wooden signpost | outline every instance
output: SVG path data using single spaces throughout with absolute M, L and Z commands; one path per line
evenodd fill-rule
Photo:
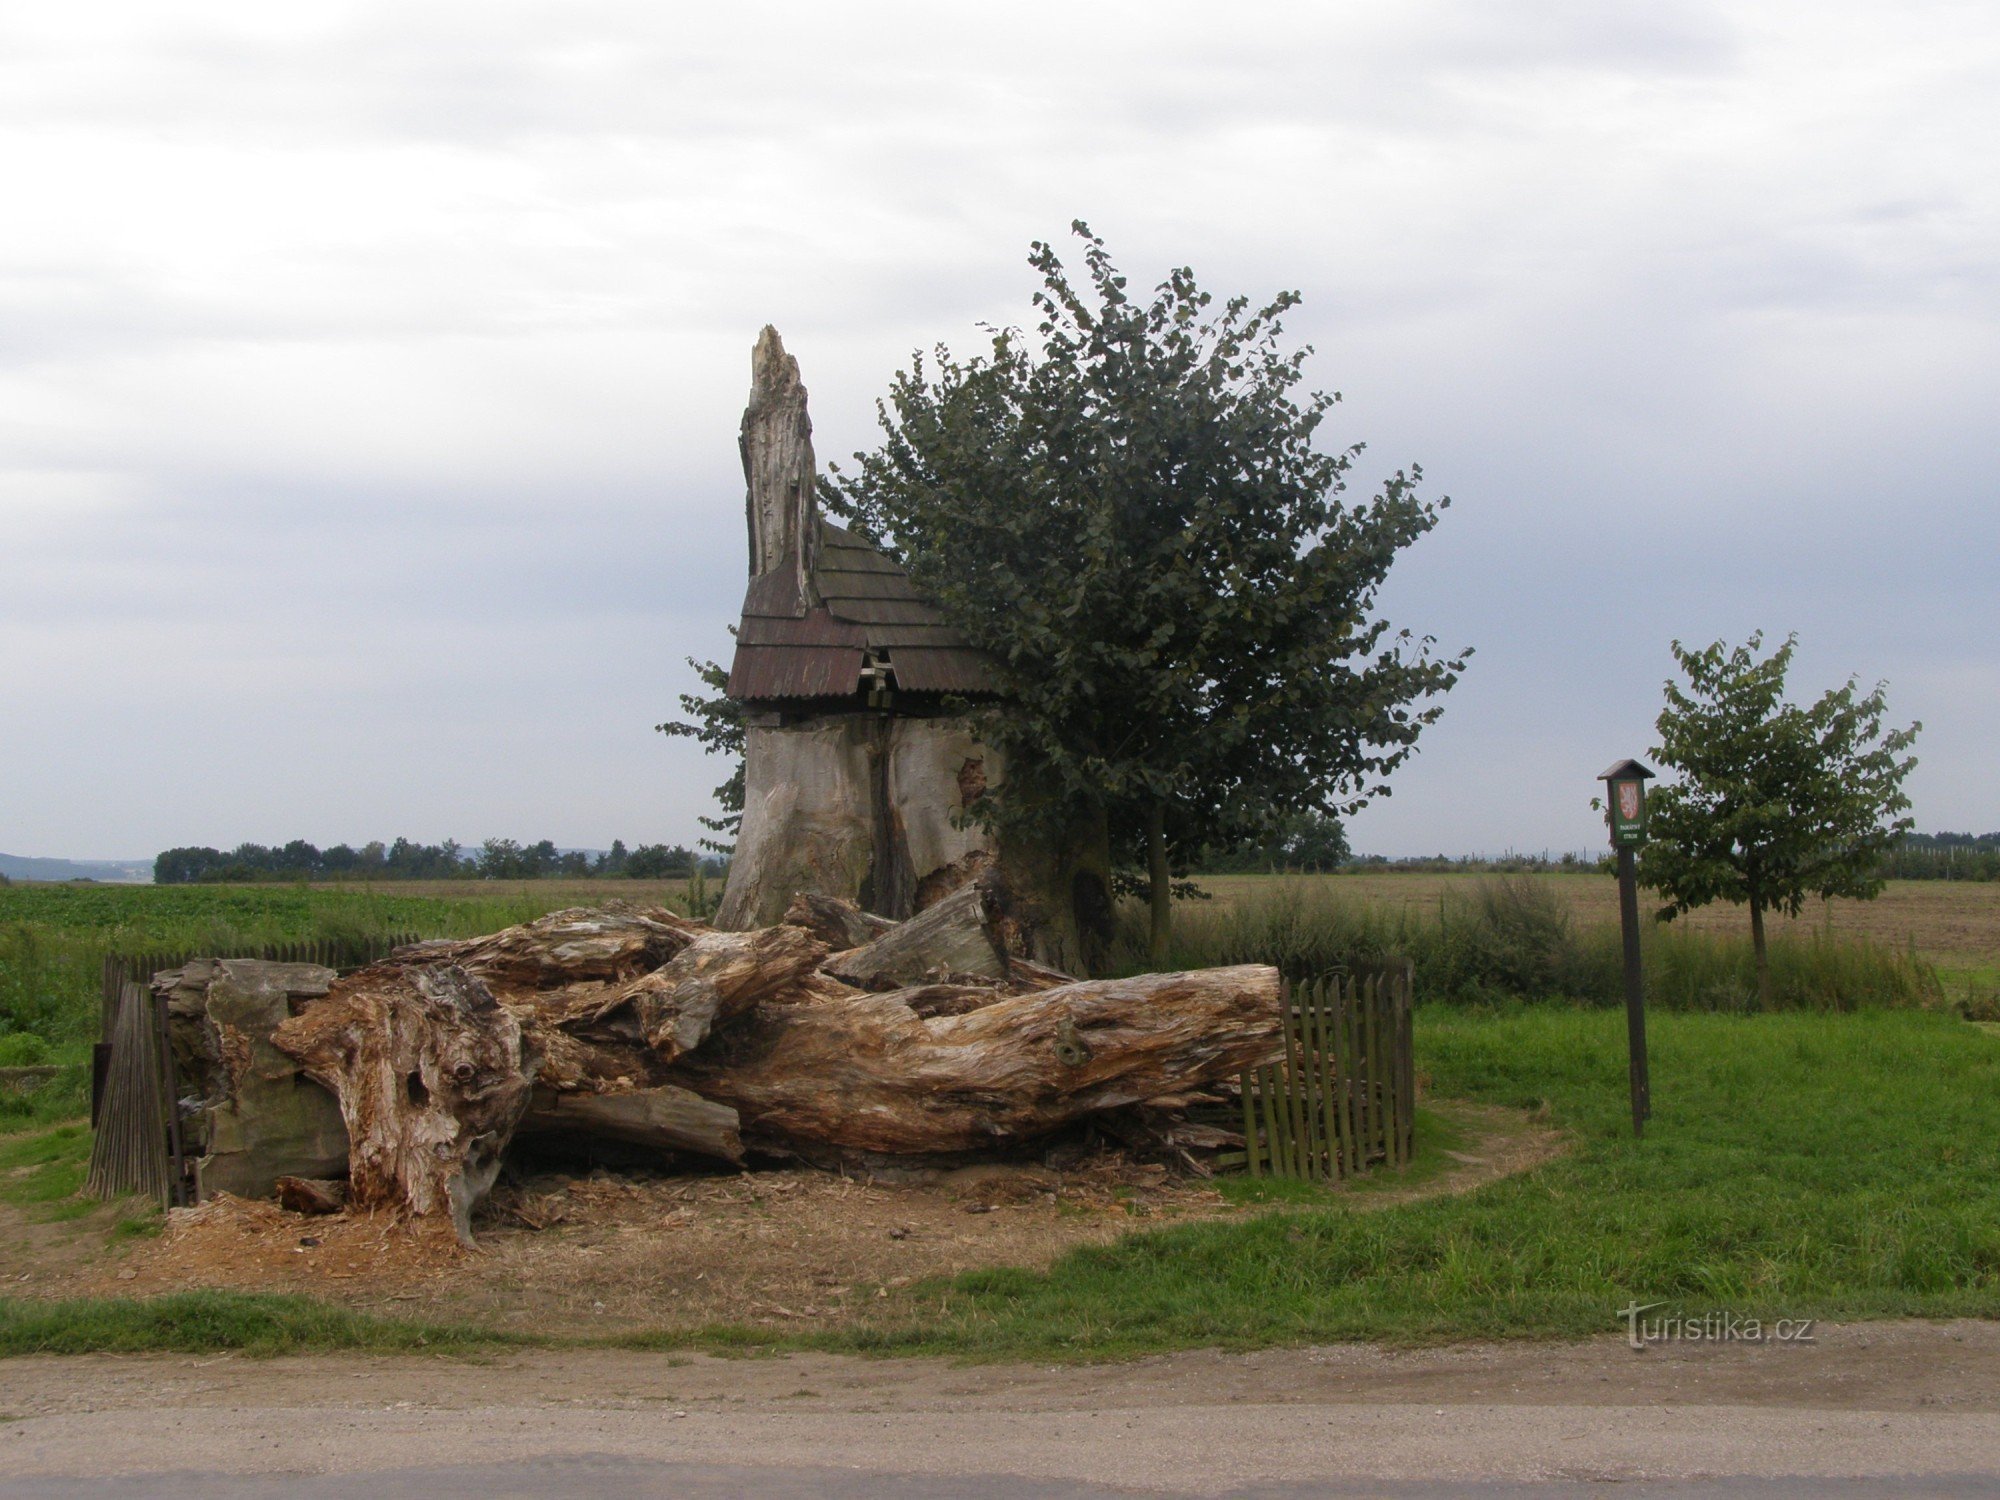
M 1645 1024 L 1636 875 L 1636 850 L 1645 840 L 1645 782 L 1655 774 L 1636 760 L 1624 759 L 1613 765 L 1597 778 L 1607 783 L 1607 820 L 1617 860 L 1624 961 L 1624 984 L 1628 1029 L 1629 1077 L 1635 1137 L 1642 1135 L 1645 1121 L 1650 1117 L 1650 1091 Z

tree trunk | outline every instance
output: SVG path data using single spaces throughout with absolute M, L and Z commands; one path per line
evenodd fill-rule
M 1254 966 L 1081 983 L 1008 952 L 1011 917 L 1004 889 L 989 875 L 828 962 L 826 944 L 798 925 L 722 933 L 655 913 L 566 911 L 485 939 L 416 945 L 334 983 L 328 993 L 276 1028 L 272 1042 L 336 1095 L 349 1133 L 353 1204 L 450 1216 L 462 1239 L 514 1131 L 597 1136 L 668 1153 L 697 1153 L 736 1163 L 752 1148 L 818 1160 L 954 1154 L 1032 1140 L 1091 1113 L 1150 1102 L 1167 1108 L 1280 1053 L 1281 982 L 1275 969 Z
M 1771 993 L 1767 949 L 1764 908 L 1761 893 L 1753 888 L 1749 900 L 1759 1009 L 1767 1011 L 1771 1008 Z
M 519 1128 L 522 1134 L 577 1135 L 614 1140 L 666 1153 L 689 1153 L 739 1163 L 744 1155 L 737 1111 L 726 1105 L 713 1103 L 685 1089 L 671 1085 L 614 1094 L 562 1093 L 538 1087 Z
M 1099 969 L 1107 953 L 1113 925 L 1109 828 L 1101 809 L 1063 822 L 1053 831 L 1028 836 L 1017 831 L 1003 835 L 997 857 L 1009 906 L 1010 951 L 1066 972 L 1083 975 Z
M 535 1058 L 525 1047 L 521 1025 L 476 976 L 452 963 L 411 968 L 394 962 L 363 970 L 278 1027 L 272 1040 L 337 1097 L 348 1132 L 351 1198 L 356 1207 L 392 1206 L 423 1216 L 448 1212 L 462 1242 L 470 1244 L 470 1212 L 498 1175 L 503 1151 L 529 1101 Z
M 787 727 L 752 724 L 746 731 L 745 806 L 715 925 L 728 930 L 752 929 L 777 922 L 800 891 L 859 899 L 874 867 L 876 762 L 880 755 L 878 714 L 837 714 Z
M 1147 843 L 1150 901 L 1150 932 L 1149 949 L 1150 961 L 1157 967 L 1165 964 L 1171 940 L 1171 889 L 1165 829 L 1165 808 L 1163 803 L 1155 802 L 1148 813 Z
M 1281 1056 L 1279 973 L 1262 965 L 1079 983 L 996 1001 L 963 1014 L 920 1017 L 901 992 L 766 1007 L 673 1069 L 673 1077 L 704 1097 L 733 1105 L 742 1117 L 745 1142 L 774 1148 L 819 1147 L 858 1153 L 913 1154 L 964 1152 L 1038 1137 L 1092 1112 L 1195 1092 Z
M 599 908 L 569 908 L 490 935 L 470 939 L 421 942 L 395 950 L 389 962 L 404 965 L 456 964 L 500 995 L 519 994 L 591 981 L 618 984 L 654 971 L 709 928 L 660 908 L 639 909 L 618 901 Z
M 799 892 L 780 918 L 784 924 L 804 928 L 835 954 L 870 943 L 898 925 L 894 920 L 865 912 L 853 901 L 812 892 Z
M 608 1046 L 635 1045 L 665 1064 L 700 1045 L 715 1025 L 743 1012 L 764 999 L 787 992 L 815 971 L 827 950 L 804 929 L 784 925 L 747 932 L 703 932 L 661 967 L 619 986 L 574 986 L 556 993 L 508 994 L 508 1000 L 532 1007 L 532 1023 L 543 1031 L 555 1027 L 584 1041 Z
M 1002 980 L 1007 977 L 1009 956 L 995 928 L 1000 900 L 993 882 L 983 879 L 964 885 L 909 921 L 896 924 L 866 945 L 835 956 L 822 967 L 829 976 L 862 989 L 885 990 L 953 976 L 973 976 Z

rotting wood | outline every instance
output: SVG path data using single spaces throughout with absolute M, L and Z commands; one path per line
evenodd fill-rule
M 784 924 L 804 928 L 825 945 L 831 953 L 843 952 L 870 943 L 898 925 L 894 920 L 863 911 L 854 901 L 802 890 L 794 896 L 781 919 Z
M 651 972 L 676 955 L 707 928 L 660 907 L 638 909 L 620 902 L 601 907 L 564 909 L 493 934 L 468 939 L 422 942 L 395 949 L 389 960 L 401 964 L 454 964 L 501 996 L 559 987 L 572 991 L 587 981 L 616 987 Z
M 1263 965 L 1079 983 L 1001 1000 L 961 1015 L 921 1017 L 894 994 L 863 995 L 844 1002 L 764 1006 L 715 1045 L 685 1059 L 674 1075 L 704 1097 L 732 1103 L 743 1117 L 746 1143 L 781 1146 L 793 1142 L 886 1154 L 968 1151 L 1043 1135 L 1087 1114 L 1188 1092 L 1281 1056 L 1278 972 Z M 1081 1059 L 1067 1063 L 1058 1045 L 1065 1031 L 1081 1044 Z
M 712 1102 L 684 1088 L 666 1085 L 620 1093 L 561 1093 L 538 1087 L 519 1129 L 522 1134 L 553 1134 L 608 1139 L 665 1153 L 690 1153 L 736 1163 L 744 1158 L 737 1111 L 728 1105 Z
M 452 962 L 417 964 L 391 961 L 346 977 L 324 998 L 278 1027 L 272 1040 L 336 1095 L 349 1133 L 351 1198 L 356 1207 L 400 1207 L 420 1216 L 448 1213 L 462 1242 L 471 1244 L 470 1214 L 497 1177 L 505 1147 L 529 1102 L 534 1058 L 527 1054 L 521 1024 L 477 976 Z
M 989 877 L 968 883 L 909 920 L 897 924 L 866 945 L 837 955 L 823 966 L 828 975 L 862 989 L 887 990 L 960 975 L 1008 979 L 1011 959 L 994 930 L 995 890 Z
M 1088 1115 L 1146 1105 L 1157 1119 L 1202 1099 L 1208 1087 L 1283 1057 L 1281 982 L 1276 970 L 1256 965 L 1082 983 L 1007 954 L 994 936 L 996 895 L 976 881 L 927 912 L 837 956 L 804 925 L 721 933 L 665 913 L 571 910 L 485 938 L 412 946 L 336 982 L 276 1030 L 272 1041 L 336 1096 L 348 1128 L 353 1206 L 450 1217 L 462 1239 L 515 1133 L 599 1137 L 667 1155 L 696 1154 L 734 1163 L 756 1150 L 822 1161 L 934 1158 L 1030 1143 Z M 1152 1132 L 1171 1151 L 1213 1144 L 1213 1132 Z
M 345 1180 L 305 1178 L 294 1176 L 282 1176 L 276 1179 L 274 1193 L 280 1205 L 290 1211 L 310 1215 L 328 1215 L 340 1212 L 347 1206 L 349 1186 Z
M 607 995 L 566 993 L 561 1001 L 535 995 L 535 1020 L 608 1045 L 637 1044 L 665 1064 L 700 1045 L 713 1026 L 795 986 L 815 971 L 826 954 L 825 945 L 804 929 L 784 925 L 745 932 L 702 932 L 658 969 L 631 980 Z

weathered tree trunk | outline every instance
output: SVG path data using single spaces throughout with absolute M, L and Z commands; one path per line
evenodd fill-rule
M 1156 800 L 1148 812 L 1147 835 L 1149 886 L 1149 958 L 1156 967 L 1165 963 L 1171 940 L 1172 898 L 1170 872 L 1165 831 L 1165 806 Z
M 1006 895 L 990 877 L 961 888 L 927 912 L 827 961 L 828 946 L 802 925 L 719 933 L 662 913 L 566 911 L 485 939 L 415 946 L 334 983 L 328 994 L 277 1027 L 272 1042 L 336 1095 L 349 1133 L 353 1204 L 449 1215 L 462 1238 L 514 1132 L 579 1135 L 738 1163 L 751 1148 L 816 1159 L 949 1154 L 1032 1140 L 1090 1113 L 1148 1103 L 1166 1109 L 1281 1051 L 1279 974 L 1258 966 L 1082 983 L 1008 953 Z M 801 913 L 843 935 L 884 925 L 838 903 L 805 900 Z
M 713 1026 L 750 1008 L 761 1000 L 788 991 L 814 972 L 827 952 L 825 946 L 800 927 L 780 926 L 748 932 L 703 932 L 659 968 L 606 993 L 592 989 L 506 998 L 531 1004 L 536 1025 L 558 1027 L 583 1040 L 611 1046 L 634 1045 L 664 1065 L 701 1044 Z
M 498 995 L 517 995 L 592 982 L 616 986 L 653 971 L 710 929 L 660 907 L 640 909 L 616 902 L 597 908 L 568 908 L 490 935 L 470 939 L 421 942 L 394 951 L 390 961 L 405 965 L 451 963 L 479 979 Z
M 776 923 L 801 893 L 845 899 L 898 920 L 914 915 L 993 865 L 989 837 L 976 825 L 954 825 L 953 815 L 983 791 L 991 755 L 958 720 L 842 711 L 783 725 L 752 723 L 746 731 L 745 810 L 716 925 L 732 931 Z
M 905 1154 L 967 1151 L 1040 1136 L 1092 1112 L 1195 1091 L 1280 1056 L 1280 976 L 1272 967 L 1239 967 L 1080 983 L 994 1001 L 964 1014 L 920 1017 L 900 992 L 761 1008 L 731 1033 L 682 1061 L 673 1074 L 695 1092 L 738 1109 L 747 1143 L 773 1147 L 808 1145 L 864 1153 Z
M 615 1094 L 561 1093 L 539 1087 L 520 1126 L 520 1132 L 580 1136 L 613 1140 L 666 1153 L 689 1153 L 739 1163 L 744 1155 L 736 1109 L 706 1100 L 684 1088 L 668 1085 Z
M 1761 893 L 1753 888 L 1749 902 L 1752 929 L 1755 972 L 1759 1006 L 1760 1010 L 1770 1010 L 1771 996 L 1764 906 Z
M 784 924 L 806 929 L 833 953 L 843 952 L 871 942 L 896 926 L 895 920 L 862 911 L 854 901 L 813 892 L 799 892 L 780 918 Z
M 874 766 L 881 729 L 875 715 L 843 714 L 785 728 L 752 724 L 746 731 L 746 779 L 744 812 L 715 925 L 729 931 L 773 924 L 802 890 L 858 900 L 874 865 Z
M 979 879 L 961 887 L 910 920 L 895 925 L 868 944 L 837 955 L 824 965 L 824 973 L 862 989 L 885 990 L 953 976 L 974 976 L 1002 980 L 1007 977 L 1009 957 L 993 926 L 996 898 L 991 882 Z
M 470 1244 L 470 1211 L 492 1186 L 506 1145 L 529 1102 L 535 1058 L 525 1049 L 520 1023 L 476 976 L 452 963 L 413 967 L 389 962 L 342 980 L 329 995 L 280 1025 L 272 1040 L 337 1097 L 348 1132 L 351 1197 L 357 1207 L 392 1206 L 423 1216 L 448 1212 L 462 1242 Z

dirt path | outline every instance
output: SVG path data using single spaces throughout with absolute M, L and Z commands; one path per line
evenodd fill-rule
M 620 1496 L 664 1493 L 1075 1494 L 1097 1485 L 1139 1492 L 1217 1494 L 1254 1486 L 1414 1481 L 1634 1480 L 1710 1476 L 1956 1476 L 1978 1494 L 2000 1483 L 2000 1324 L 1870 1323 L 1820 1329 L 1810 1345 L 1682 1344 L 1633 1353 L 1615 1336 L 1573 1345 L 1508 1344 L 1404 1352 L 1346 1346 L 1233 1355 L 1198 1351 L 1110 1366 L 975 1366 L 808 1355 L 750 1361 L 623 1352 L 541 1352 L 478 1363 L 413 1358 L 34 1358 L 0 1362 L 0 1496 L 55 1494 L 38 1479 L 182 1474 L 180 1494 L 215 1493 L 185 1475 L 380 1475 L 380 1482 L 309 1493 L 419 1493 L 406 1470 L 431 1475 L 429 1493 Z M 166 1482 L 116 1492 L 170 1493 Z
M 1271 1212 L 1272 1204 L 1233 1202 L 1212 1185 L 1106 1154 L 1062 1167 L 979 1165 L 899 1184 L 870 1184 L 808 1170 L 652 1178 L 605 1174 L 536 1178 L 503 1195 L 470 1257 L 445 1238 L 414 1239 L 386 1222 L 352 1217 L 306 1218 L 267 1204 L 222 1200 L 174 1215 L 164 1237 L 110 1254 L 61 1253 L 49 1238 L 37 1254 L 0 1226 L 0 1276 L 13 1274 L 17 1295 L 146 1295 L 195 1287 L 302 1292 L 373 1312 L 472 1321 L 517 1331 L 565 1335 L 639 1329 L 686 1329 L 724 1322 L 793 1330 L 856 1321 L 912 1281 L 1000 1265 L 1042 1267 L 1075 1248 L 1157 1225 Z M 1467 1139 L 1441 1173 L 1405 1187 L 1386 1181 L 1319 1199 L 1366 1210 L 1467 1190 L 1546 1161 L 1563 1149 L 1563 1136 L 1517 1111 L 1452 1102 L 1436 1107 Z

